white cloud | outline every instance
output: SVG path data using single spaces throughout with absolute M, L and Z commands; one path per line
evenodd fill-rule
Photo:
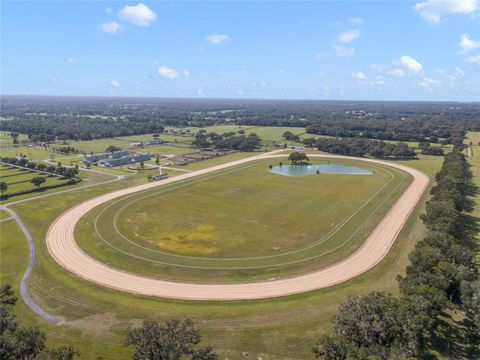
M 415 10 L 425 19 L 430 22 L 435 23 L 440 22 L 441 18 L 448 15 L 453 14 L 470 14 L 474 13 L 480 9 L 480 0 L 427 0 L 423 2 L 416 3 L 413 8 Z
M 364 19 L 360 17 L 354 17 L 356 18 L 351 18 L 350 17 L 349 22 L 356 25 L 360 25 L 364 23 Z
M 121 26 L 117 22 L 114 21 L 110 22 L 101 24 L 101 30 L 106 33 L 113 34 L 117 33 Z
M 431 88 L 436 85 L 439 85 L 440 83 L 440 81 L 436 80 L 426 77 L 424 77 L 419 83 L 419 85 L 427 88 Z
M 358 81 L 362 81 L 367 80 L 367 76 L 362 72 L 360 71 L 361 72 L 356 72 L 352 73 L 352 76 Z
M 162 77 L 170 79 L 174 79 L 178 77 L 179 75 L 178 71 L 172 68 L 165 66 L 161 66 L 159 67 L 158 68 L 158 74 Z
M 321 59 L 325 57 L 324 54 L 317 52 L 318 53 L 314 53 L 314 57 L 317 59 Z
M 461 77 L 465 76 L 465 72 L 459 67 L 458 66 L 454 68 L 453 72 L 448 75 L 449 80 L 453 81 Z
M 183 75 L 186 77 L 190 77 L 191 74 L 189 70 L 188 69 L 184 69 L 183 71 Z
M 70 56 L 67 60 L 68 65 L 69 64 L 73 64 L 76 63 L 76 59 L 75 59 L 71 57 Z
M 120 85 L 120 83 L 116 80 L 112 80 L 111 82 L 110 80 L 110 85 L 113 87 L 119 87 Z
M 335 45 L 334 48 L 337 57 L 350 57 L 354 55 L 356 49 L 347 47 L 340 45 Z
M 480 55 L 476 55 L 474 56 L 470 56 L 468 60 L 473 63 L 480 65 Z
M 368 85 L 372 86 L 377 85 L 383 85 L 386 83 L 385 82 L 381 76 L 377 76 L 373 78 L 369 78 L 364 72 L 360 71 L 361 72 L 356 72 L 352 73 L 352 77 L 360 84 L 364 85 Z
M 417 60 L 412 57 L 407 55 L 403 55 L 394 63 L 398 63 L 401 67 L 408 72 L 414 73 L 417 74 L 421 71 L 423 67 Z
M 139 26 L 148 26 L 156 20 L 157 16 L 149 7 L 142 3 L 131 6 L 128 5 L 121 9 L 119 13 L 120 18 L 127 21 Z
M 230 37 L 228 35 L 224 34 L 211 34 L 213 35 L 209 35 L 206 37 L 209 42 L 216 44 L 228 42 L 230 39 Z
M 350 42 L 351 42 L 357 39 L 360 35 L 360 31 L 358 30 L 350 30 L 352 31 L 343 32 L 338 35 L 339 42 L 340 41 L 345 43 Z
M 264 80 L 262 80 L 259 84 L 260 87 L 266 87 L 267 86 L 267 82 Z
M 375 64 L 374 63 L 369 65 L 369 69 L 372 71 L 380 72 L 384 69 L 383 68 L 381 65 Z
M 480 41 L 470 38 L 469 35 L 463 34 L 462 33 L 459 45 L 464 52 L 470 51 L 480 47 Z
M 396 68 L 389 71 L 388 70 L 388 74 L 399 77 L 402 77 L 406 75 L 404 70 L 399 68 Z

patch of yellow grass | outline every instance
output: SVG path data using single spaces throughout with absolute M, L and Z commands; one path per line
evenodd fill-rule
M 214 235 L 214 226 L 210 225 L 199 225 L 190 229 L 186 229 L 173 232 L 169 232 L 158 236 L 160 239 L 158 245 L 163 249 L 177 253 L 188 255 L 207 255 L 215 253 L 218 251 L 218 242 Z

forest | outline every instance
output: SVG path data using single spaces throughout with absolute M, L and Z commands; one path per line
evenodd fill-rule
M 253 126 L 272 126 L 305 127 L 307 133 L 344 137 L 371 138 L 381 140 L 410 141 L 428 141 L 432 143 L 454 143 L 456 138 L 462 138 L 466 131 L 480 130 L 480 103 L 404 102 L 317 101 L 281 100 L 185 99 L 150 98 L 5 96 L 1 96 L 0 130 L 29 134 L 31 141 L 51 141 L 56 138 L 76 140 L 84 140 L 160 132 L 167 126 L 182 127 L 192 126 L 201 127 L 222 124 L 233 124 Z

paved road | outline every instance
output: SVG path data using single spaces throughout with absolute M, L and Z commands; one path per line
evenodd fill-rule
M 109 193 L 84 202 L 72 208 L 56 219 L 47 232 L 46 243 L 51 256 L 65 269 L 84 279 L 106 287 L 137 294 L 167 298 L 191 300 L 244 300 L 277 297 L 301 293 L 329 287 L 351 279 L 369 270 L 379 263 L 388 253 L 399 233 L 430 182 L 428 176 L 419 171 L 397 163 L 379 160 L 345 157 L 341 158 L 351 159 L 384 165 L 405 171 L 413 176 L 413 181 L 376 227 L 361 247 L 356 252 L 344 259 L 330 266 L 314 272 L 290 278 L 252 283 L 224 284 L 201 284 L 177 282 L 150 278 L 113 268 L 92 258 L 81 250 L 75 242 L 74 229 L 80 218 L 92 209 L 110 200 L 129 194 L 179 181 L 257 160 L 273 158 L 284 156 L 275 151 L 180 175 L 163 181 L 150 183 Z M 314 154 L 308 156 L 322 158 L 339 158 L 339 156 Z
M 46 312 L 37 305 L 33 301 L 28 293 L 27 285 L 32 271 L 35 263 L 35 247 L 33 239 L 30 233 L 22 221 L 14 211 L 10 209 L 3 205 L 0 205 L 0 209 L 4 210 L 10 213 L 12 218 L 16 221 L 24 234 L 28 242 L 29 248 L 29 259 L 28 263 L 27 268 L 21 280 L 20 285 L 20 294 L 23 300 L 29 308 L 43 319 L 55 325 L 58 321 L 57 319 Z

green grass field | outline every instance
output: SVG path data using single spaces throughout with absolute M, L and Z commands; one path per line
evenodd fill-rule
M 268 143 L 275 141 L 284 141 L 282 136 L 287 130 L 297 135 L 305 134 L 305 127 L 279 127 L 257 126 L 250 126 L 228 125 L 218 125 L 216 126 L 208 126 L 201 129 L 204 129 L 208 132 L 215 132 L 221 134 L 228 132 L 237 132 L 241 130 L 245 131 L 246 134 L 252 133 L 256 133 L 262 140 Z M 193 134 L 202 128 L 190 128 L 189 128 Z
M 0 148 L 0 157 L 15 157 L 19 156 L 24 155 L 29 159 L 35 161 L 49 159 L 52 153 L 39 146 L 32 147 L 22 146 L 12 148 Z
M 0 181 L 5 182 L 8 186 L 8 188 L 4 195 L 9 195 L 14 193 L 29 190 L 37 188 L 30 182 L 33 177 L 42 177 L 47 181 L 40 186 L 45 187 L 64 183 L 66 180 L 61 178 L 57 176 L 51 176 L 33 171 L 29 171 L 5 165 L 0 165 Z
M 4 210 L 0 210 L 0 220 L 4 220 L 11 217 L 11 214 L 8 212 Z
M 9 146 L 13 145 L 13 140 L 11 136 L 10 137 L 10 132 L 6 131 L 0 131 L 0 146 Z M 27 134 L 19 134 L 18 139 L 19 142 L 21 142 L 25 140 L 28 140 L 28 138 Z
M 410 179 L 402 173 L 385 167 L 358 165 L 371 169 L 375 174 L 366 176 L 346 175 L 325 175 L 297 177 L 287 177 L 269 173 L 268 166 L 271 162 L 263 161 L 185 182 L 155 189 L 96 209 L 81 222 L 77 231 L 79 245 L 88 253 L 119 268 L 158 277 L 206 281 L 248 281 L 294 274 L 319 268 L 339 260 L 356 250 L 408 184 Z M 339 163 L 353 164 L 340 159 Z
M 248 352 L 250 359 L 312 359 L 310 350 L 320 335 L 330 331 L 329 321 L 339 304 L 350 294 L 360 294 L 373 290 L 397 291 L 395 276 L 403 272 L 408 261 L 407 254 L 426 231 L 418 217 L 425 205 L 425 197 L 404 228 L 387 258 L 372 270 L 344 284 L 320 291 L 278 299 L 242 302 L 195 302 L 173 301 L 135 296 L 96 286 L 68 274 L 49 257 L 44 246 L 45 234 L 52 221 L 65 210 L 82 201 L 106 192 L 144 182 L 144 176 L 135 175 L 124 180 L 71 192 L 12 206 L 31 231 L 37 246 L 37 259 L 29 289 L 34 300 L 52 314 L 63 321 L 58 325 L 52 326 L 39 319 L 20 301 L 17 307 L 19 317 L 25 324 L 39 326 L 48 333 L 49 345 L 54 346 L 72 344 L 82 352 L 81 359 L 91 359 L 101 355 L 106 359 L 122 359 L 129 358 L 131 351 L 123 347 L 125 330 L 131 326 L 140 324 L 143 319 L 163 321 L 170 318 L 192 318 L 202 333 L 205 345 L 212 345 L 222 357 L 232 360 L 245 359 L 241 352 Z M 18 294 L 18 284 L 25 268 L 28 250 L 23 236 L 13 220 L 0 223 L 2 233 L 1 252 L 1 283 L 12 283 Z M 421 170 L 432 176 L 441 167 L 442 157 L 422 156 L 417 160 L 400 162 Z M 186 166 L 206 166 L 244 156 L 246 154 L 234 154 Z

